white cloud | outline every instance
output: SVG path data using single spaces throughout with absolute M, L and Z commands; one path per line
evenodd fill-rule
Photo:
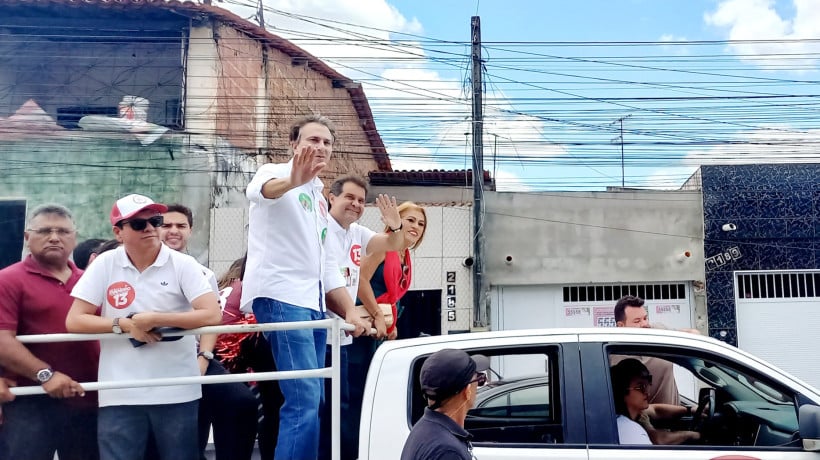
M 496 190 L 509 192 L 513 191 L 520 192 L 524 192 L 533 191 L 533 188 L 527 185 L 522 179 L 522 178 L 515 174 L 504 170 L 498 170 L 495 177 L 496 183 Z
M 671 44 L 669 45 L 663 45 L 662 49 L 667 53 L 680 56 L 691 54 L 689 47 L 684 44 L 689 40 L 684 36 L 678 36 L 671 34 L 664 34 L 659 39 L 660 42 L 666 42 Z
M 783 65 L 782 60 L 767 59 L 758 55 L 774 55 L 786 53 L 806 54 L 820 52 L 820 46 L 813 42 L 801 42 L 792 40 L 815 39 L 820 35 L 820 3 L 816 0 L 793 0 L 794 17 L 790 18 L 781 17 L 781 13 L 775 8 L 776 4 L 775 0 L 725 0 L 720 2 L 714 11 L 704 15 L 704 19 L 707 24 L 728 30 L 728 39 L 733 41 L 756 40 L 749 43 L 734 43 L 729 45 L 733 52 L 742 55 L 741 59 L 770 70 L 776 70 L 775 64 Z M 812 70 L 817 64 L 817 59 L 809 58 L 789 61 L 788 68 L 802 67 L 801 71 Z M 787 43 L 777 42 L 780 40 L 791 40 Z
M 820 158 L 820 130 L 794 131 L 782 126 L 769 126 L 763 129 L 740 133 L 735 136 L 738 142 L 734 144 L 728 143 L 706 149 L 690 151 L 684 160 L 684 164 L 698 166 L 706 164 L 730 164 L 817 162 Z

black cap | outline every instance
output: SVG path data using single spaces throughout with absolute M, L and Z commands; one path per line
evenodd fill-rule
M 470 383 L 476 373 L 486 371 L 489 367 L 489 360 L 486 356 L 477 354 L 471 356 L 462 350 L 452 349 L 443 349 L 429 356 L 422 366 L 420 374 L 420 383 L 422 391 L 427 398 L 439 403 L 456 394 Z

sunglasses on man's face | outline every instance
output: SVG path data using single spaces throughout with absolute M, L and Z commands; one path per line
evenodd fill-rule
M 481 387 L 485 385 L 487 381 L 487 376 L 486 374 L 482 372 L 483 373 L 478 373 L 474 379 L 469 382 L 472 383 L 477 383 L 477 387 Z
M 120 222 L 120 228 L 127 224 L 135 231 L 144 231 L 149 223 L 155 228 L 162 226 L 164 220 L 162 215 L 158 215 L 147 219 L 133 219 L 126 221 Z

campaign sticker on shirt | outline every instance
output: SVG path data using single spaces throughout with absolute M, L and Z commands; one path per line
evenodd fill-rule
M 306 193 L 301 193 L 298 198 L 300 203 L 304 209 L 304 210 L 308 212 L 312 212 L 313 207 L 312 205 L 312 201 L 309 195 L 305 194 Z
M 361 245 L 357 244 L 356 244 L 351 247 L 350 252 L 350 258 L 352 262 L 353 263 L 357 266 L 360 266 L 361 256 Z
M 135 291 L 133 287 L 126 282 L 121 281 L 111 284 L 106 291 L 108 304 L 117 309 L 124 309 L 131 305 L 135 298 Z

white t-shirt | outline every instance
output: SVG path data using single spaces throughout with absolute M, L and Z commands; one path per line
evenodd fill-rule
M 328 220 L 328 233 L 325 245 L 326 258 L 325 273 L 323 284 L 326 292 L 344 286 L 354 303 L 357 297 L 359 281 L 360 265 L 361 258 L 367 254 L 366 249 L 370 240 L 376 233 L 368 228 L 352 223 L 347 231 L 340 226 L 331 215 Z M 353 338 L 341 331 L 341 345 L 347 345 L 353 342 Z M 334 313 L 327 311 L 327 317 L 337 317 Z M 332 343 L 329 335 L 327 343 Z
M 261 166 L 247 188 L 246 195 L 251 202 L 249 212 L 248 253 L 241 302 L 242 312 L 251 313 L 254 298 L 265 297 L 318 311 L 324 311 L 324 301 L 320 287 L 324 258 L 323 241 L 327 231 L 327 202 L 322 194 L 323 184 L 318 178 L 289 191 L 277 199 L 269 199 L 262 196 L 262 187 L 268 180 L 290 176 L 292 161 L 284 164 L 268 164 Z
M 123 247 L 101 254 L 87 269 L 72 291 L 72 296 L 101 307 L 100 315 L 107 318 L 124 317 L 132 313 L 153 311 L 160 312 L 184 312 L 192 310 L 191 302 L 202 295 L 213 291 L 199 264 L 194 258 L 162 246 L 155 262 L 141 273 L 131 263 Z M 196 355 L 195 337 L 189 335 L 175 341 L 160 342 L 134 347 L 125 333 L 122 338 L 100 340 L 99 381 L 111 381 L 194 376 L 200 376 Z M 99 390 L 99 407 L 118 405 L 174 404 L 191 401 L 201 397 L 201 384 L 154 387 Z
M 641 425 L 634 421 L 623 415 L 618 415 L 617 420 L 617 425 L 619 437 L 619 441 L 621 445 L 653 445 L 645 429 Z
M 200 265 L 201 269 L 204 276 L 205 276 L 206 280 L 213 291 L 219 295 L 220 289 L 219 291 L 217 279 L 215 273 L 207 267 L 201 264 Z

